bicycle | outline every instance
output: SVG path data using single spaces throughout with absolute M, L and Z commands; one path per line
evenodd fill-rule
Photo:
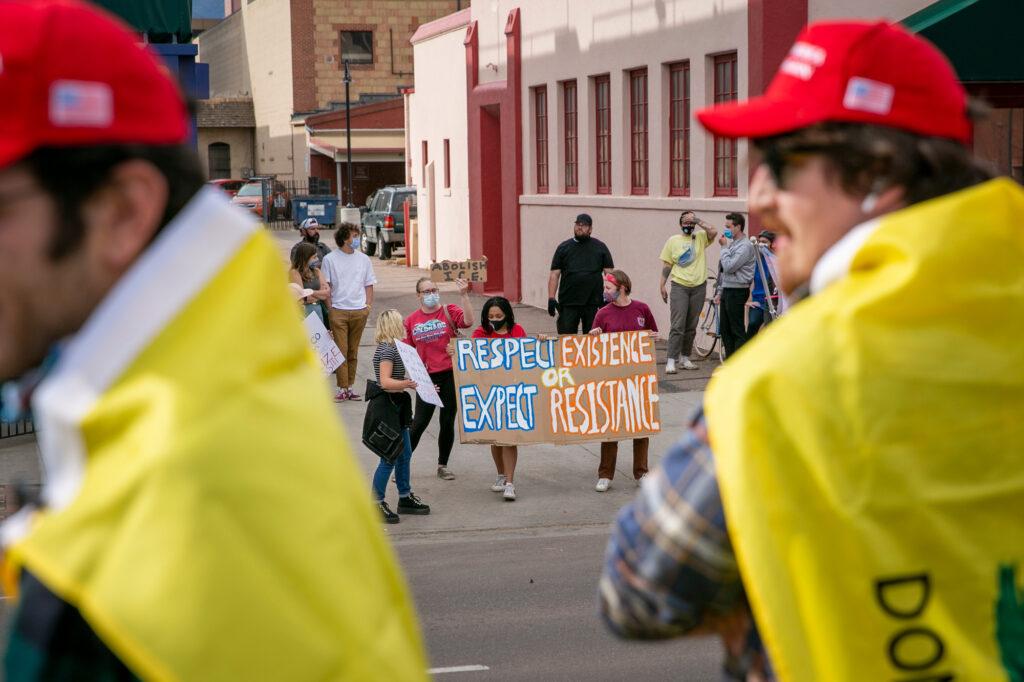
M 700 358 L 708 358 L 717 346 L 719 362 L 723 362 L 723 346 L 720 340 L 720 306 L 715 301 L 713 295 L 707 297 L 698 319 L 698 325 L 694 345 L 694 350 Z M 712 281 L 714 277 L 709 276 L 707 280 Z

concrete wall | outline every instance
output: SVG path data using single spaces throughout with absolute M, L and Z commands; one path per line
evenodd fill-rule
M 293 160 L 296 154 L 291 123 L 293 91 L 292 58 L 290 35 L 290 4 L 288 0 L 262 0 L 252 3 L 242 3 L 241 9 L 199 37 L 200 61 L 211 64 L 211 96 L 233 96 L 250 93 L 253 99 L 256 130 L 254 171 L 260 174 L 276 174 L 281 179 L 293 179 Z M 300 165 L 303 157 L 297 157 Z
M 416 64 L 415 91 L 409 98 L 408 140 L 410 152 L 412 182 L 418 187 L 419 244 L 418 257 L 421 264 L 431 263 L 431 214 L 436 222 L 436 260 L 468 258 L 470 244 L 469 229 L 469 187 L 467 105 L 464 38 L 466 30 L 463 26 L 413 45 Z M 432 212 L 424 174 L 422 141 L 428 142 L 428 156 L 435 169 L 435 187 Z M 444 189 L 443 142 L 449 139 L 451 188 Z M 492 258 L 501 258 L 496 253 Z
M 231 162 L 231 179 L 243 179 L 242 169 L 253 169 L 253 130 L 245 128 L 203 128 L 198 131 L 197 140 L 197 147 L 199 156 L 205 171 L 209 173 L 208 158 L 208 146 L 212 143 L 225 143 L 230 146 Z
M 867 18 L 885 18 L 898 21 L 934 3 L 937 0 L 808 0 L 808 9 L 809 21 L 816 21 L 826 19 L 858 17 Z
M 711 139 L 693 122 L 690 131 L 691 189 L 689 197 L 669 197 L 668 112 L 668 63 L 689 59 L 691 111 L 704 107 L 713 99 L 712 55 L 736 51 L 739 98 L 747 97 L 747 0 L 682 0 L 638 3 L 625 0 L 606 0 L 584 3 L 561 0 L 524 2 L 502 1 L 472 5 L 473 17 L 479 21 L 482 82 L 504 77 L 504 21 L 510 8 L 521 6 L 522 29 L 524 194 L 521 198 L 522 270 L 522 301 L 537 306 L 546 306 L 550 259 L 556 245 L 571 235 L 573 217 L 580 212 L 590 213 L 595 219 L 594 235 L 607 243 L 617 265 L 632 276 L 635 296 L 651 305 L 660 326 L 668 327 L 668 309 L 658 297 L 659 252 L 665 240 L 677 231 L 678 215 L 683 208 L 695 208 L 704 220 L 720 226 L 727 212 L 746 210 L 746 144 L 739 145 L 738 198 L 713 197 L 713 148 Z M 647 196 L 631 196 L 629 165 L 629 111 L 628 70 L 646 66 L 648 73 L 648 126 L 649 188 Z M 612 111 L 612 194 L 596 194 L 593 75 L 610 75 Z M 562 80 L 577 81 L 579 194 L 564 194 Z M 548 194 L 536 194 L 534 86 L 547 85 L 549 184 Z M 708 266 L 717 268 L 717 245 Z M 499 67 L 497 72 L 485 66 L 489 61 Z

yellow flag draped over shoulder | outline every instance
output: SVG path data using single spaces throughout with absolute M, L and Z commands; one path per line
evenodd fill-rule
M 1024 555 L 1024 190 L 1003 178 L 888 215 L 854 255 L 848 274 L 793 309 L 731 359 L 708 387 L 706 413 L 729 528 L 754 613 L 779 678 L 792 681 L 941 680 L 1020 680 L 1024 674 L 1024 610 L 1020 596 Z
M 408 594 L 367 492 L 368 481 L 356 465 L 285 282 L 281 258 L 270 239 L 219 198 L 204 191 L 112 293 L 68 349 L 36 400 L 52 506 L 12 550 L 12 557 L 80 611 L 106 644 L 142 678 L 157 680 L 414 680 L 426 677 L 426 664 Z

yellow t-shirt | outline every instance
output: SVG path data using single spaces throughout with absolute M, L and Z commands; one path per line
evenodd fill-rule
M 707 232 L 699 228 L 690 236 L 683 234 L 674 235 L 667 240 L 660 254 L 660 259 L 667 264 L 672 265 L 671 276 L 672 281 L 684 286 L 696 286 L 705 282 L 707 278 L 707 273 L 705 253 L 708 242 Z

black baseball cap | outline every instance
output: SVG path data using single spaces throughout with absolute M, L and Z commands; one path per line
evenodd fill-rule
M 585 213 L 581 213 L 576 217 L 575 222 L 581 224 L 588 226 L 592 226 L 592 219 L 590 215 Z

